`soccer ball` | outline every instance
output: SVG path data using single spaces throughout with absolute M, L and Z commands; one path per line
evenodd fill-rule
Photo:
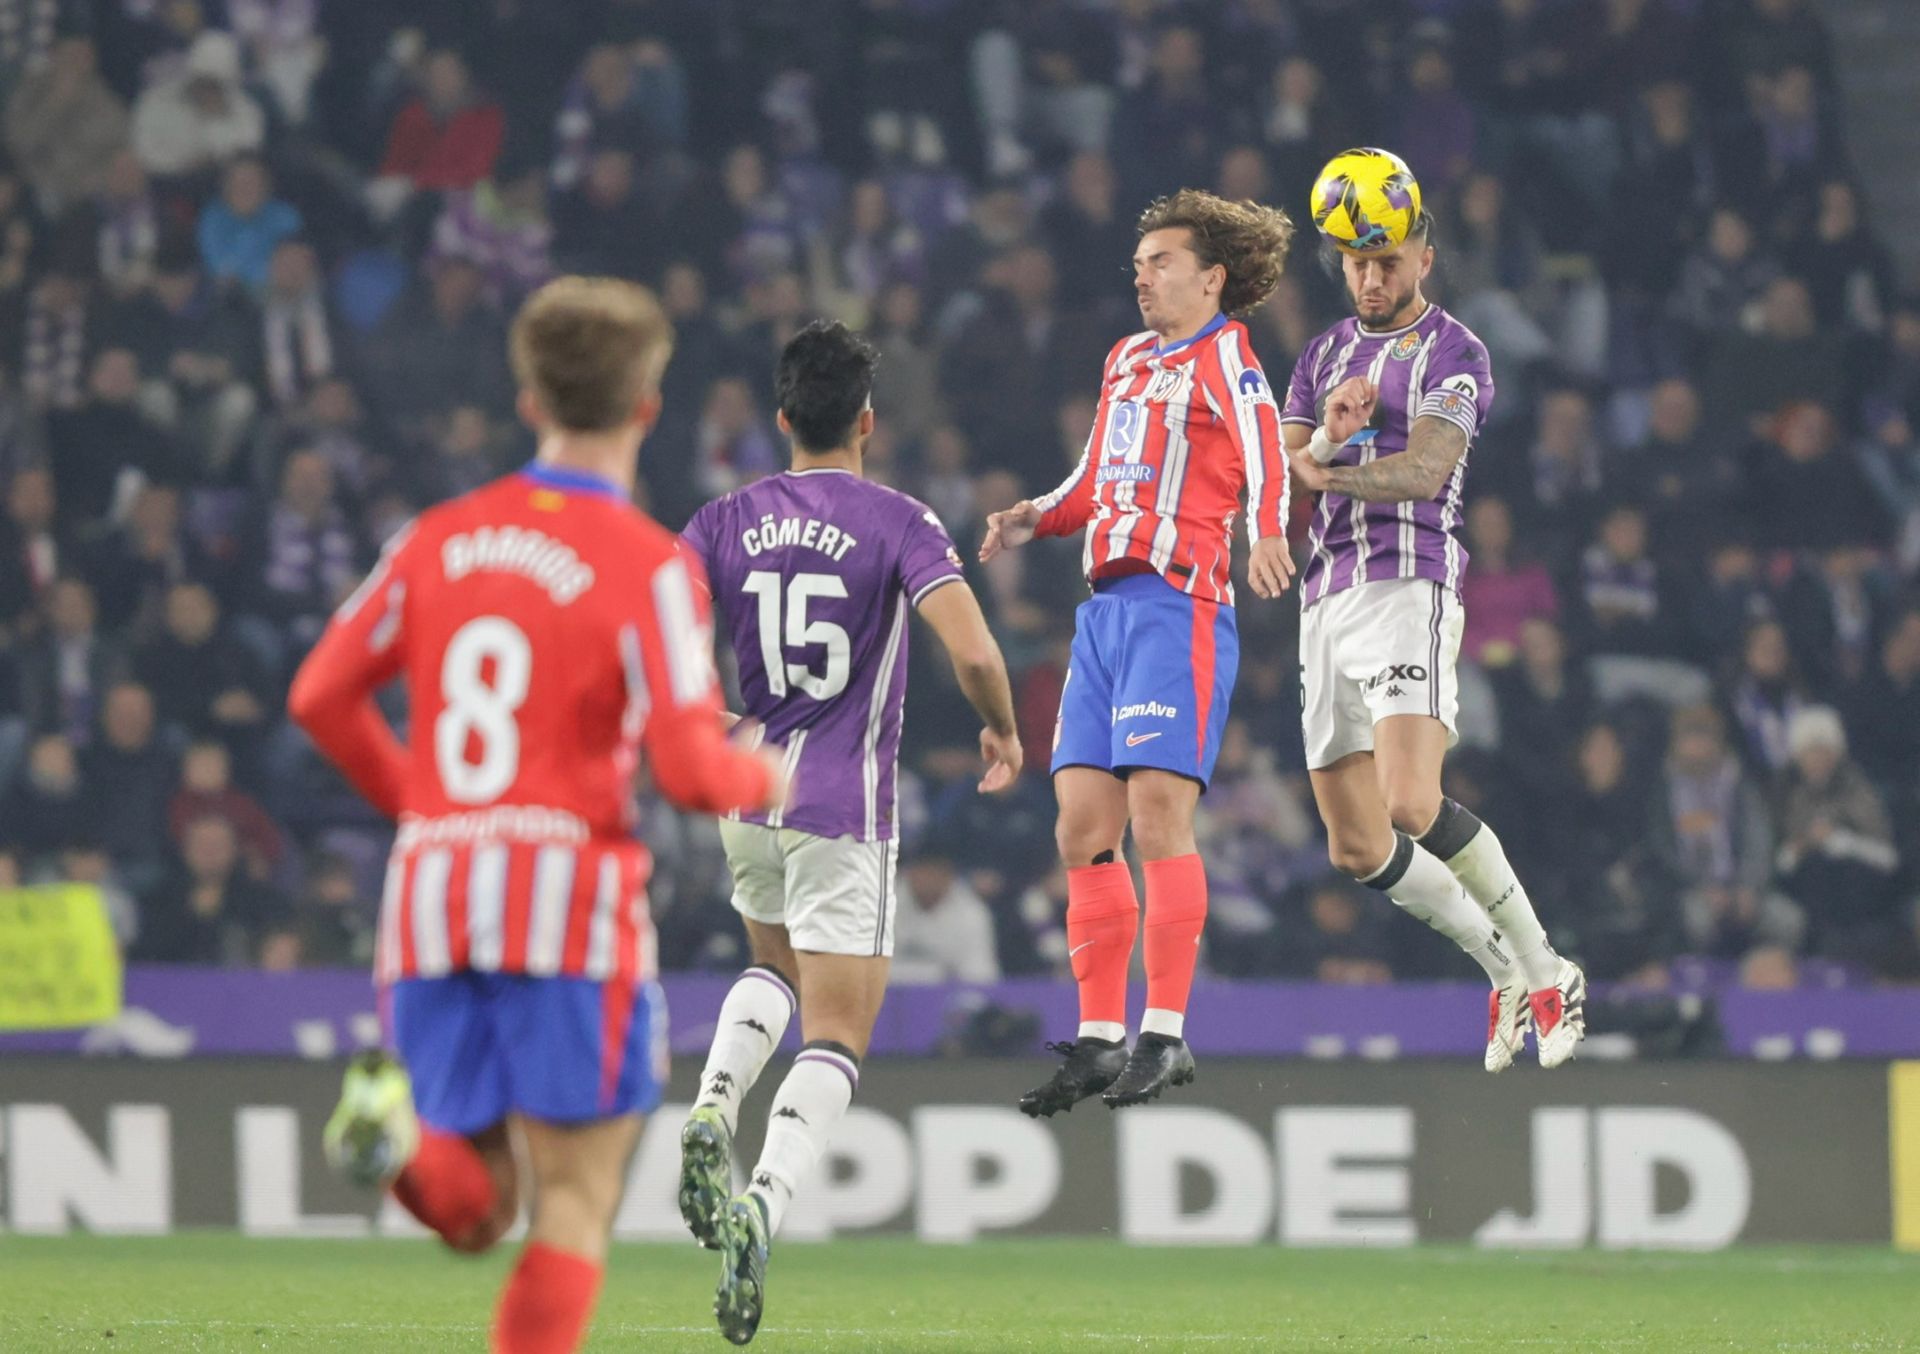
M 1396 248 L 1406 240 L 1422 213 L 1421 189 L 1406 163 L 1391 152 L 1373 147 L 1346 150 L 1325 165 L 1312 189 L 1311 213 L 1314 224 L 1335 247 L 1352 254 L 1370 254 Z

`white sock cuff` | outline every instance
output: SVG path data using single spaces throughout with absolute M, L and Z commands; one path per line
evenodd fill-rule
M 849 1099 L 857 1092 L 859 1083 L 859 1062 L 857 1057 L 843 1045 L 833 1041 L 820 1040 L 807 1043 L 795 1060 L 796 1069 L 803 1063 L 821 1063 L 839 1072 L 846 1078 L 849 1088 Z
M 787 979 L 775 969 L 770 966 L 756 964 L 745 969 L 735 984 L 751 979 L 767 983 L 777 990 L 785 1000 L 789 1021 L 797 1008 L 797 997 Z

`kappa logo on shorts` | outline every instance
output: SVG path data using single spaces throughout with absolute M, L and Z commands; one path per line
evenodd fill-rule
M 1113 723 L 1136 718 L 1159 718 L 1172 719 L 1178 716 L 1178 708 L 1151 701 L 1114 708 Z
M 1362 688 L 1367 691 L 1371 691 L 1386 683 L 1393 682 L 1419 683 L 1427 681 L 1429 677 L 1428 669 L 1418 664 L 1394 664 L 1384 669 L 1366 682 Z M 1404 694 L 1397 691 L 1389 691 L 1389 695 Z

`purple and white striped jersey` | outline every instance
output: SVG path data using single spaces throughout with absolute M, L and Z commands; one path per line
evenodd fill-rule
M 1486 348 L 1473 332 L 1436 305 L 1430 305 L 1417 322 L 1404 328 L 1378 333 L 1361 330 L 1357 318 L 1346 319 L 1309 344 L 1296 363 L 1280 422 L 1319 426 L 1328 394 L 1347 378 L 1364 374 L 1380 391 L 1371 423 L 1343 447 L 1334 464 L 1361 465 L 1405 450 L 1412 421 L 1427 414 L 1446 419 L 1466 431 L 1470 445 L 1491 407 L 1495 391 Z M 1468 554 L 1460 539 L 1462 490 L 1467 467 L 1465 455 L 1437 498 L 1428 502 L 1366 503 L 1333 493 L 1322 494 L 1309 533 L 1310 555 L 1300 591 L 1306 608 L 1334 593 L 1374 580 L 1428 578 L 1459 592 Z
M 936 588 L 962 579 L 961 562 L 944 527 L 924 503 L 835 468 L 776 474 L 707 504 L 690 520 L 681 540 L 705 567 L 717 620 L 725 625 L 736 657 L 745 713 L 760 723 L 753 737 L 783 749 L 791 791 L 785 809 L 743 819 L 824 837 L 853 837 L 867 842 L 897 839 L 896 774 L 906 684 L 908 611 Z

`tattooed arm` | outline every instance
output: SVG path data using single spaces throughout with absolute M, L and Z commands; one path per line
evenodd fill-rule
M 1427 414 L 1414 420 L 1405 451 L 1358 466 L 1319 466 L 1309 456 L 1295 459 L 1294 470 L 1304 487 L 1369 502 L 1428 501 L 1438 496 L 1466 452 L 1469 437 L 1461 427 L 1445 418 Z

